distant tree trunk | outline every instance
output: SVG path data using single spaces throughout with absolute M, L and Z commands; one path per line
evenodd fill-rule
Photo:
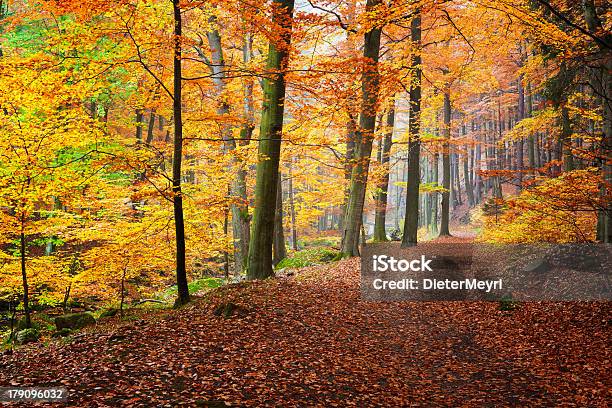
M 456 201 L 459 206 L 463 204 L 461 189 L 460 178 L 460 170 L 459 166 L 460 156 L 457 152 L 453 154 L 454 158 L 453 165 L 454 170 L 453 171 L 454 175 L 456 196 Z
M 120 282 L 120 316 L 123 317 L 124 313 L 125 290 L 125 284 L 127 271 L 128 267 L 126 263 L 123 269 Z
M 386 213 L 388 194 L 390 153 L 391 149 L 394 124 L 395 110 L 395 101 L 392 97 L 392 104 L 387 115 L 386 125 L 387 129 L 385 134 L 381 142 L 381 154 L 379 160 L 384 170 L 383 176 L 378 186 L 375 199 L 376 203 L 375 215 L 374 234 L 373 238 L 375 242 L 383 242 L 388 240 L 386 234 Z
M 20 219 L 21 224 L 20 241 L 20 251 L 21 271 L 22 277 L 23 299 L 23 305 L 25 317 L 25 328 L 32 328 L 31 322 L 31 318 L 29 300 L 29 289 L 26 266 L 27 246 L 25 230 L 26 220 L 25 212 L 22 211 Z
M 535 157 L 535 136 L 531 133 L 528 138 L 528 148 L 527 146 L 528 154 L 528 163 L 530 171 L 533 176 L 534 170 L 536 166 Z M 531 85 L 528 81 L 527 86 L 526 109 L 526 116 L 531 117 L 533 113 L 533 97 L 532 92 Z
M 431 212 L 432 210 L 432 197 L 433 193 L 429 192 L 424 195 L 424 215 L 427 234 L 431 234 L 432 216 Z M 424 171 L 425 179 L 426 183 L 432 183 L 432 172 L 431 165 L 429 157 L 425 157 L 424 164 Z
M 481 168 L 482 152 L 482 147 L 479 135 L 479 139 L 475 148 L 474 157 L 473 171 L 474 177 L 474 186 L 475 190 L 474 195 L 475 202 L 476 204 L 480 203 L 483 195 L 482 188 L 483 188 L 482 181 L 480 173 Z
M 275 266 L 287 256 L 284 233 L 283 216 L 283 199 L 282 184 L 280 174 L 279 174 L 277 186 L 276 205 L 274 224 L 273 256 L 273 266 Z
M 293 160 L 291 160 L 289 164 L 289 176 L 288 185 L 289 193 L 289 200 L 291 223 L 291 247 L 294 251 L 298 251 L 298 245 L 297 241 L 298 239 L 297 232 L 296 219 L 296 215 L 294 197 L 293 177 L 292 164 Z
M 517 190 L 520 192 L 522 188 L 524 163 L 523 151 L 524 147 L 524 143 L 521 137 L 516 143 L 516 156 L 517 186 Z M 518 115 L 517 120 L 520 121 L 524 119 L 526 115 L 525 110 L 525 101 L 523 84 L 522 83 L 523 79 L 523 75 L 521 74 L 518 79 Z
M 142 109 L 137 109 L 136 112 L 136 131 L 135 135 L 136 137 L 137 143 L 142 143 L 143 141 L 143 131 L 144 117 L 144 113 Z
M 440 236 L 450 236 L 449 226 L 450 214 L 450 191 L 451 187 L 450 172 L 450 144 L 451 112 L 450 89 L 448 86 L 444 91 L 444 97 L 443 112 L 444 122 L 443 135 L 444 139 L 443 156 L 443 187 L 445 190 L 442 194 Z
M 591 67 L 590 82 L 602 106 L 602 114 L 603 118 L 602 129 L 603 136 L 599 151 L 599 160 L 603 176 L 603 182 L 600 189 L 600 198 L 605 199 L 610 192 L 609 190 L 612 185 L 612 164 L 610 157 L 612 150 L 612 63 L 609 49 L 599 41 L 599 52 L 597 64 Z M 586 25 L 591 32 L 600 32 L 605 33 L 605 44 L 612 44 L 612 35 L 609 31 L 605 31 L 597 9 L 593 0 L 583 0 L 583 12 Z M 597 240 L 604 243 L 612 243 L 612 202 L 608 202 L 598 213 Z M 607 9 L 603 6 L 600 10 L 605 13 Z
M 182 46 L 181 42 L 182 32 L 182 17 L 181 13 L 180 0 L 173 0 L 174 24 L 175 32 L 174 44 L 173 103 L 174 127 L 174 141 L 172 173 L 172 185 L 176 243 L 176 274 L 178 293 L 178 297 L 175 303 L 176 308 L 189 302 L 190 298 L 187 280 L 186 265 L 184 215 L 183 208 L 183 198 L 181 188 L 181 164 L 183 153 L 182 149 L 183 145 L 182 120 Z
M 343 232 L 341 250 L 342 256 L 359 256 L 359 240 L 365 197 L 366 188 L 375 126 L 377 103 L 379 88 L 379 82 L 378 63 L 382 28 L 375 26 L 365 34 L 363 56 L 367 62 L 362 77 L 362 94 L 361 111 L 357 136 L 357 142 L 355 154 L 356 162 L 352 169 L 350 191 L 343 228 Z M 366 12 L 370 11 L 379 4 L 382 0 L 366 0 Z
M 432 194 L 432 228 L 431 233 L 433 236 L 437 235 L 439 230 L 438 225 L 438 220 L 439 216 L 438 212 L 439 204 L 439 194 L 440 193 L 436 192 Z M 439 154 L 435 153 L 433 157 L 432 164 L 432 179 L 438 186 L 439 182 Z
M 147 135 L 146 144 L 149 145 L 153 142 L 154 136 L 154 130 L 155 114 L 155 110 L 151 109 L 148 125 L 147 130 Z
M 571 121 L 569 115 L 568 107 L 564 106 L 561 109 L 561 120 L 562 124 L 561 137 L 559 142 L 562 149 L 563 155 L 563 171 L 568 172 L 574 170 L 574 163 L 572 149 L 572 142 L 571 138 L 572 132 Z
M 420 161 L 420 152 L 421 92 L 422 63 L 421 50 L 421 16 L 419 9 L 416 14 L 411 23 L 411 39 L 415 49 L 411 62 L 412 80 L 409 95 L 410 99 L 409 104 L 409 121 L 408 166 L 408 175 L 406 189 L 406 208 L 404 224 L 404 231 L 402 239 L 401 247 L 409 247 L 417 245 L 417 240 L 419 217 Z
M 287 67 L 289 55 L 289 47 L 291 38 L 294 0 L 274 0 L 273 14 L 272 19 L 275 26 L 283 27 L 278 42 L 270 41 L 268 53 L 268 60 L 266 68 L 270 75 L 265 77 L 263 81 L 263 102 L 256 176 L 255 199 L 252 234 L 254 238 L 249 246 L 247 276 L 250 280 L 267 278 L 273 275 L 272 254 L 276 200 L 278 183 L 284 109 L 285 89 L 285 71 Z
M 472 181 L 470 176 L 469 155 L 469 150 L 465 150 L 467 151 L 463 157 L 463 164 L 464 180 L 467 198 L 469 207 L 473 207 L 475 204 Z

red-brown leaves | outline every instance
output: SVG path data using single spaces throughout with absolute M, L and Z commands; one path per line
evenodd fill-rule
M 234 285 L 215 292 L 209 302 L 202 302 L 154 321 L 131 323 L 110 331 L 81 336 L 68 345 L 25 349 L 1 358 L 0 385 L 65 385 L 70 389 L 70 406 L 202 406 L 211 401 L 222 401 L 231 406 L 479 406 L 486 404 L 493 406 L 605 406 L 607 399 L 605 381 L 610 368 L 609 330 L 610 305 L 603 303 L 527 303 L 512 312 L 498 312 L 496 303 L 472 302 L 404 303 L 374 303 L 360 300 L 358 259 L 351 259 L 340 263 L 303 270 L 294 278 Z M 212 314 L 216 305 L 226 301 L 248 309 L 250 313 L 226 318 Z

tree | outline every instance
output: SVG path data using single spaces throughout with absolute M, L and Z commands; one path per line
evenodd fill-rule
M 268 54 L 267 74 L 263 81 L 263 90 L 264 94 L 261 123 L 260 127 L 256 183 L 255 192 L 255 207 L 253 217 L 252 236 L 257 238 L 251 242 L 249 249 L 248 268 L 247 279 L 264 279 L 273 275 L 272 262 L 272 248 L 274 232 L 274 222 L 279 171 L 280 152 L 282 136 L 285 90 L 286 86 L 285 77 L 290 52 L 289 47 L 291 39 L 294 0 L 274 0 L 272 22 L 275 28 L 280 31 L 279 37 L 270 39 Z
M 383 176 L 378 184 L 375 198 L 376 204 L 375 216 L 374 235 L 373 239 L 377 242 L 383 242 L 388 240 L 386 234 L 386 219 L 389 176 L 389 165 L 392 142 L 395 116 L 395 101 L 393 98 L 386 117 L 386 128 L 383 137 L 380 142 L 379 153 L 379 161 L 383 168 Z
M 412 59 L 411 70 L 412 76 L 409 95 L 410 99 L 409 103 L 410 113 L 409 133 L 410 137 L 408 147 L 408 177 L 406 191 L 406 212 L 404 224 L 404 233 L 401 246 L 406 247 L 417 245 L 417 235 L 419 223 L 418 215 L 419 211 L 420 158 L 420 132 L 421 110 L 421 84 L 422 70 L 421 66 L 422 62 L 421 54 L 421 18 L 420 11 L 417 11 L 417 15 L 412 19 L 411 28 L 411 37 L 414 48 L 414 55 Z
M 443 91 L 444 100 L 443 111 L 443 132 L 444 144 L 442 156 L 443 158 L 443 177 L 442 185 L 444 189 L 442 194 L 440 232 L 440 236 L 450 236 L 449 226 L 450 214 L 450 191 L 451 187 L 450 172 L 450 145 L 451 123 L 451 112 L 450 85 L 447 85 Z
M 364 48 L 363 52 L 364 62 L 362 78 L 362 93 L 361 108 L 358 128 L 356 132 L 355 162 L 352 169 L 348 202 L 344 219 L 341 249 L 342 257 L 359 256 L 359 243 L 370 160 L 376 120 L 376 111 L 378 102 L 379 80 L 378 63 L 382 28 L 376 24 L 368 30 L 364 36 Z M 382 2 L 379 0 L 366 0 L 366 13 L 370 13 Z
M 185 233 L 183 203 L 183 197 L 181 189 L 181 178 L 182 176 L 181 167 L 183 155 L 183 129 L 182 106 L 182 20 L 180 0 L 173 0 L 174 32 L 174 36 L 173 93 L 174 143 L 172 173 L 172 184 L 176 247 L 176 278 L 178 290 L 178 296 L 174 306 L 180 306 L 189 302 L 190 297 L 187 280 L 185 245 Z

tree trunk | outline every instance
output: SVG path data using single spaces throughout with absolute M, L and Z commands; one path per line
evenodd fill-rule
M 392 105 L 387 113 L 386 128 L 386 132 L 381 142 L 381 152 L 379 160 L 384 170 L 383 176 L 378 186 L 375 200 L 376 204 L 375 216 L 374 235 L 373 240 L 376 242 L 384 242 L 388 240 L 386 234 L 386 212 L 388 196 L 389 174 L 389 167 L 390 155 L 394 125 L 395 109 L 395 101 L 392 97 Z
M 245 270 L 250 238 L 250 218 L 248 212 L 248 205 L 246 175 L 243 162 L 235 155 L 230 153 L 230 171 L 236 173 L 229 185 L 230 206 L 234 247 L 234 274 L 239 275 Z M 223 96 L 226 92 L 226 70 L 222 46 L 221 37 L 218 30 L 214 29 L 206 33 L 211 53 L 210 64 L 213 82 L 220 100 L 222 101 L 217 108 L 217 114 L 220 118 L 230 115 L 230 107 Z M 232 135 L 232 127 L 226 123 L 221 129 L 221 134 L 224 144 L 224 152 L 231 152 L 236 150 L 236 142 Z M 247 100 L 245 108 L 246 123 L 241 127 L 241 140 L 247 140 L 251 138 L 250 112 L 250 106 Z M 212 24 L 216 23 L 216 18 L 212 16 L 208 19 Z M 248 90 L 245 96 L 249 98 Z
M 291 223 L 291 247 L 294 251 L 298 251 L 298 239 L 296 221 L 296 215 L 294 198 L 293 175 L 292 166 L 293 158 L 289 164 L 289 176 L 288 185 L 289 193 L 289 200 Z
M 461 206 L 463 203 L 461 190 L 460 177 L 460 171 L 459 166 L 460 156 L 457 152 L 452 155 L 454 156 L 453 165 L 453 169 L 455 183 L 456 201 L 457 205 Z
M 346 125 L 346 152 L 344 166 L 344 176 L 347 186 L 344 192 L 344 200 L 340 210 L 340 217 L 339 228 L 342 232 L 344 228 L 344 221 L 349 200 L 350 194 L 350 183 L 354 162 L 355 164 L 354 158 L 356 142 L 356 123 L 354 118 L 351 115 Z
M 277 186 L 276 205 L 274 224 L 273 254 L 273 267 L 279 264 L 287 255 L 285 243 L 283 219 L 283 198 L 281 177 L 279 173 Z
M 450 88 L 446 88 L 444 91 L 444 99 L 443 112 L 444 122 L 443 135 L 444 139 L 443 156 L 443 187 L 445 190 L 442 194 L 440 236 L 450 236 L 449 226 L 450 214 L 450 191 L 451 187 L 450 172 L 450 146 L 451 112 Z
M 149 145 L 153 142 L 154 136 L 154 130 L 155 114 L 155 110 L 151 109 L 148 125 L 147 130 L 147 135 L 146 144 Z
M 469 207 L 473 207 L 475 204 L 473 189 L 472 181 L 470 175 L 470 171 L 469 160 L 470 162 L 469 154 L 467 149 L 465 154 L 463 157 L 463 164 L 464 180 L 467 198 Z
M 421 17 L 420 10 L 418 10 L 411 23 L 411 39 L 416 51 L 411 60 L 411 69 L 412 73 L 411 84 L 409 95 L 410 99 L 409 104 L 409 121 L 408 166 L 408 175 L 406 189 L 406 209 L 404 223 L 404 231 L 402 239 L 401 247 L 409 247 L 417 245 L 419 202 L 420 174 L 420 144 L 421 100 L 422 96 L 421 91 L 422 64 L 421 49 Z
M 361 112 L 359 122 L 359 127 L 356 133 L 357 143 L 355 152 L 356 162 L 353 167 L 351 177 L 350 191 L 343 228 L 343 232 L 341 250 L 342 256 L 359 256 L 359 239 L 362 220 L 368 174 L 375 126 L 377 103 L 379 88 L 379 82 L 378 63 L 382 28 L 377 26 L 373 28 L 365 34 L 363 55 L 366 62 L 362 77 L 362 93 Z M 369 12 L 381 2 L 381 0 L 366 0 L 366 12 Z
M 31 317 L 29 303 L 29 288 L 28 284 L 26 264 L 27 248 L 26 236 L 25 231 L 25 224 L 26 220 L 25 214 L 22 210 L 21 217 L 20 250 L 21 272 L 22 276 L 23 298 L 23 303 L 25 318 L 25 324 L 26 328 L 31 328 Z
M 517 191 L 520 192 L 522 188 L 523 177 L 524 159 L 523 155 L 524 143 L 522 137 L 515 143 L 516 153 L 515 161 L 516 163 L 517 185 Z M 525 118 L 525 101 L 523 84 L 522 83 L 523 79 L 523 75 L 520 75 L 518 79 L 518 115 L 517 120 L 520 121 Z
M 139 144 L 143 142 L 143 135 L 144 113 L 142 109 L 137 109 L 136 112 L 136 132 L 135 134 L 138 145 Z
M 173 97 L 174 133 L 172 176 L 173 203 L 175 223 L 176 247 L 176 274 L 178 293 L 178 297 L 175 303 L 175 307 L 183 305 L 189 302 L 190 298 L 188 287 L 186 269 L 185 236 L 183 202 L 181 187 L 181 163 L 183 154 L 182 113 L 182 48 L 181 40 L 182 32 L 182 20 L 180 4 L 180 0 L 173 0 L 174 23 L 175 27 L 174 50 L 174 63 L 173 84 L 174 88 Z
M 561 107 L 561 118 L 562 126 L 561 137 L 559 142 L 561 146 L 563 154 L 563 171 L 568 172 L 574 170 L 574 163 L 572 149 L 572 142 L 571 137 L 572 133 L 571 120 L 570 122 L 569 112 L 566 106 Z
M 528 138 L 528 148 L 527 146 L 528 154 L 528 163 L 531 174 L 534 175 L 534 170 L 536 166 L 535 155 L 535 135 L 530 134 Z M 533 100 L 531 84 L 527 82 L 526 112 L 526 116 L 531 118 L 533 111 Z
M 609 190 L 612 185 L 612 163 L 610 156 L 612 148 L 612 61 L 609 56 L 609 50 L 603 44 L 597 43 L 600 49 L 598 64 L 591 68 L 591 84 L 601 102 L 603 119 L 602 128 L 603 138 L 600 146 L 599 159 L 603 177 L 603 182 L 600 191 L 600 198 L 605 200 L 610 192 Z M 597 240 L 604 243 L 612 243 L 612 202 L 607 202 L 598 214 Z M 602 20 L 597 14 L 597 10 L 593 0 L 583 0 L 583 9 L 585 22 L 591 32 L 604 32 L 602 25 Z M 605 35 L 605 44 L 612 44 L 612 35 L 608 31 Z M 605 8 L 601 8 L 605 14 Z
M 263 80 L 263 102 L 256 176 L 255 201 L 252 235 L 255 239 L 249 244 L 247 277 L 251 280 L 268 278 L 273 275 L 272 254 L 274 224 L 282 134 L 285 92 L 285 71 L 287 67 L 292 29 L 292 24 L 294 0 L 274 0 L 273 14 L 272 19 L 275 26 L 282 27 L 278 43 L 270 41 L 266 68 L 269 73 Z
M 432 193 L 432 230 L 431 232 L 433 236 L 438 235 L 438 213 L 439 193 L 435 192 L 436 193 Z M 435 153 L 432 160 L 432 179 L 438 186 L 439 182 L 439 154 Z

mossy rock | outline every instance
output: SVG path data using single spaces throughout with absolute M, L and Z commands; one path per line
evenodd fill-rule
M 499 301 L 499 310 L 502 311 L 513 311 L 518 308 L 519 304 L 519 303 L 511 298 L 505 297 Z
M 96 323 L 96 321 L 92 314 L 88 312 L 78 313 L 55 317 L 55 324 L 58 332 L 62 330 L 62 329 L 67 328 L 72 330 L 79 329 L 83 328 L 89 325 L 92 325 Z
M 214 309 L 213 314 L 216 316 L 221 316 L 225 318 L 228 318 L 234 315 L 243 316 L 249 312 L 243 307 L 231 302 L 221 303 Z
M 26 324 L 26 318 L 24 317 L 22 318 L 17 320 L 15 328 L 18 331 L 24 330 L 28 328 Z
M 67 328 L 63 328 L 63 329 L 56 331 L 58 332 L 53 333 L 52 337 L 56 338 L 61 337 L 66 337 L 72 334 L 72 330 Z
M 110 317 L 114 317 L 119 311 L 118 309 L 114 308 L 110 308 L 105 310 L 100 313 L 99 317 L 101 318 Z
M 38 330 L 33 328 L 21 330 L 16 333 L 14 338 L 16 344 L 21 345 L 36 342 L 40 339 L 40 334 Z

